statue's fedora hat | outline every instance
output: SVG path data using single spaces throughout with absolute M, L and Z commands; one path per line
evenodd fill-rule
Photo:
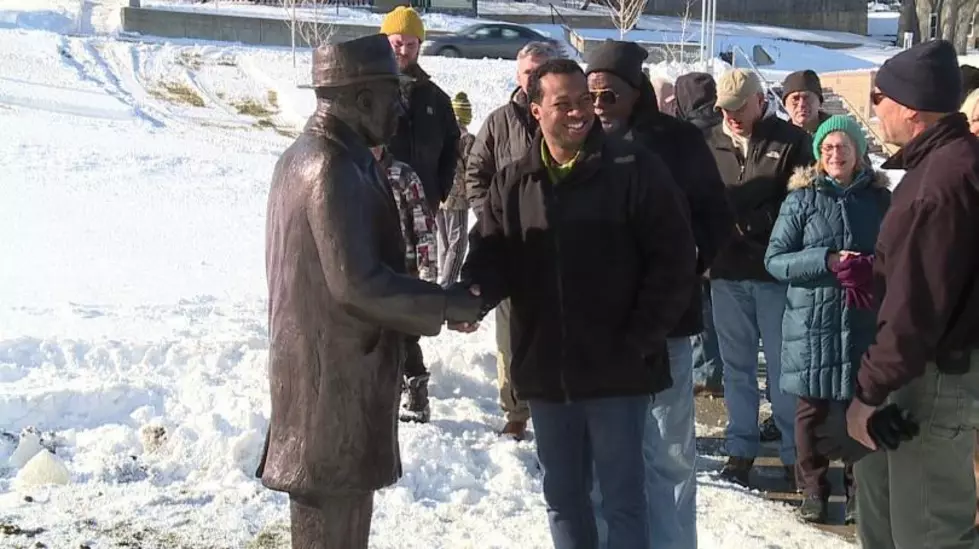
M 375 34 L 343 42 L 322 44 L 312 51 L 312 84 L 306 87 L 316 88 L 320 87 L 331 88 L 382 80 L 404 81 L 412 78 L 401 74 L 393 51 L 386 36 L 381 34 Z

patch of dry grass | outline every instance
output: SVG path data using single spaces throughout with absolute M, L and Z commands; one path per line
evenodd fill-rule
M 177 103 L 183 103 L 195 107 L 205 107 L 204 99 L 192 88 L 184 84 L 177 82 L 161 82 L 158 88 L 149 90 L 151 94 L 158 98 Z
M 189 52 L 181 52 L 177 60 L 177 64 L 178 64 L 193 70 L 199 70 L 203 63 L 203 59 L 199 53 Z
M 239 114 L 253 116 L 257 118 L 262 118 L 270 116 L 276 113 L 278 110 L 273 110 L 264 104 L 252 99 L 245 99 L 243 100 L 232 103 L 238 112 Z

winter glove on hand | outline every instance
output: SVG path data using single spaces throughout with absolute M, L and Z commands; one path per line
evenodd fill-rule
M 480 321 L 488 311 L 484 311 L 485 305 L 484 300 L 480 297 L 472 294 L 468 285 L 456 283 L 445 289 L 445 321 L 450 324 L 473 324 Z
M 813 429 L 816 436 L 816 449 L 818 453 L 832 459 L 840 459 L 846 463 L 855 463 L 873 451 L 849 436 L 847 432 L 846 407 L 834 404 L 824 422 Z M 896 451 L 901 442 L 909 441 L 919 434 L 919 426 L 910 416 L 908 412 L 903 410 L 893 403 L 875 412 L 868 422 L 868 432 L 879 449 Z
M 899 447 L 900 443 L 909 441 L 919 434 L 920 428 L 917 422 L 912 419 L 910 413 L 894 404 L 890 404 L 874 413 L 868 423 L 868 432 L 879 447 L 889 450 L 895 450 Z
M 860 255 L 854 256 L 846 255 L 837 263 L 831 266 L 832 271 L 844 289 L 846 305 L 854 308 L 865 309 L 871 309 L 874 303 L 873 296 L 873 273 L 874 255 Z

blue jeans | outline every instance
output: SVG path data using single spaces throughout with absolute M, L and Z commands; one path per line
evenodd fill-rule
M 596 522 L 590 495 L 593 469 L 600 484 L 603 515 L 607 519 L 609 546 L 618 549 L 649 549 L 646 496 L 644 488 L 645 470 L 643 455 L 643 434 L 650 403 L 650 396 L 637 396 L 585 400 L 571 403 L 557 403 L 534 400 L 529 402 L 536 440 L 538 456 L 543 472 L 543 490 L 555 549 L 596 549 L 598 542 Z
M 796 398 L 782 391 L 779 385 L 782 321 L 786 300 L 786 286 L 775 282 L 712 280 L 713 314 L 721 357 L 724 365 L 724 397 L 729 417 L 726 432 L 726 450 L 731 457 L 756 458 L 760 447 L 759 434 L 758 340 L 760 336 L 767 363 L 767 381 L 776 425 L 781 432 L 780 459 L 785 466 L 795 464 L 794 425 Z
M 704 330 L 699 334 L 691 336 L 690 340 L 693 347 L 693 368 L 694 384 L 703 385 L 710 389 L 717 390 L 722 389 L 723 365 L 720 356 L 713 320 L 710 285 L 710 281 L 703 281 L 701 287 Z
M 696 444 L 691 350 L 689 337 L 668 339 L 669 357 L 673 384 L 671 388 L 656 394 L 646 421 L 643 448 L 646 471 L 645 482 L 651 545 L 651 549 L 696 549 Z M 606 525 L 601 510 L 601 495 L 595 489 L 591 494 L 595 505 L 600 547 L 604 549 L 611 547 L 607 542 Z

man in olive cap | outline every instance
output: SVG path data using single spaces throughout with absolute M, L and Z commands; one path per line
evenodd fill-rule
M 401 108 L 398 67 L 387 39 L 379 34 L 346 42 L 320 46 L 313 52 L 312 77 L 318 103 L 302 134 L 281 156 L 274 170 L 267 211 L 266 259 L 269 294 L 271 416 L 265 449 L 257 472 L 266 488 L 289 493 L 293 549 L 367 549 L 374 491 L 395 483 L 401 474 L 397 429 L 405 335 L 437 335 L 444 322 L 466 326 L 482 316 L 482 301 L 458 286 L 443 290 L 439 285 L 406 275 L 405 251 L 395 203 L 369 148 L 386 142 L 394 132 Z

